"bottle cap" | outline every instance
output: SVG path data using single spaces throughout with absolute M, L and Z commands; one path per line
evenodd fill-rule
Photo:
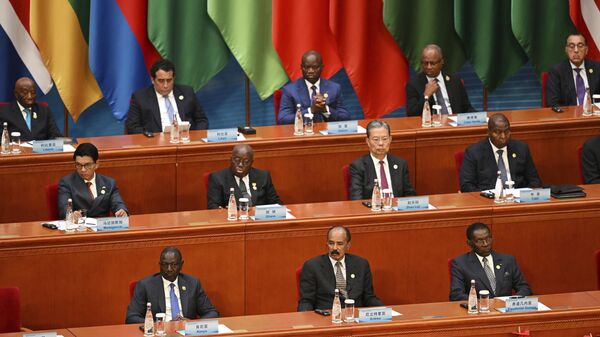
M 230 189 L 230 192 L 233 192 L 234 190 L 234 189 L 232 186 Z
M 240 197 L 239 202 L 247 202 L 250 200 L 247 198 L 241 198 Z
M 345 299 L 344 303 L 347 305 L 349 304 L 353 304 L 356 302 L 352 299 Z
M 68 202 L 72 202 L 72 199 L 70 198 L 69 197 Z
M 21 135 L 21 133 L 19 132 L 11 132 L 11 136 L 14 137 L 20 137 Z
M 473 278 L 471 281 L 471 284 L 474 284 L 475 282 L 475 281 Z
M 296 107 L 299 108 L 301 107 L 301 104 L 297 104 Z
M 339 293 L 339 289 L 336 288 L 334 292 L 337 293 Z
M 488 295 L 489 297 L 489 293 L 490 294 L 488 290 L 480 290 L 479 293 L 481 295 Z

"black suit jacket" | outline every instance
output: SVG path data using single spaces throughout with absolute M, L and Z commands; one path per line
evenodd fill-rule
M 308 311 L 316 309 L 331 309 L 334 297 L 335 283 L 335 276 L 333 267 L 327 254 L 324 254 L 313 258 L 305 262 L 302 268 L 300 279 L 300 299 L 298 303 L 297 311 Z M 377 297 L 374 292 L 372 281 L 372 276 L 369 264 L 367 260 L 351 254 L 345 254 L 346 272 L 346 278 L 348 298 L 354 299 L 356 307 L 379 306 L 384 305 Z
M 449 96 L 450 103 L 453 114 L 475 111 L 471 105 L 465 89 L 459 77 L 455 75 L 449 75 L 442 72 L 447 92 Z M 407 108 L 407 116 L 421 116 L 424 103 L 424 90 L 428 81 L 426 75 L 423 73 L 419 73 L 406 84 Z M 430 105 L 435 105 L 433 95 L 429 100 Z
M 582 162 L 584 181 L 587 184 L 600 184 L 600 136 L 595 136 L 584 143 L 583 147 L 582 156 L 581 160 Z
M 156 313 L 165 313 L 166 309 L 166 304 L 162 277 L 160 273 L 156 273 L 141 280 L 136 285 L 133 296 L 127 309 L 126 319 L 126 323 L 144 323 L 147 302 L 151 303 L 153 317 L 155 318 Z M 181 307 L 181 311 L 184 317 L 190 319 L 194 319 L 198 316 L 202 318 L 211 318 L 220 316 L 205 292 L 199 280 L 187 274 L 180 273 L 178 277 L 178 286 L 180 295 Z
M 236 180 L 231 170 L 228 168 L 209 174 L 207 197 L 207 205 L 208 209 L 215 209 L 221 207 L 227 207 L 229 200 L 229 194 L 231 186 L 235 189 L 236 199 L 242 198 L 242 195 Z M 251 206 L 274 204 L 283 204 L 279 197 L 272 182 L 269 171 L 251 168 L 249 172 L 249 178 L 251 198 Z
M 546 88 L 547 105 L 551 107 L 556 106 L 568 106 L 577 105 L 577 97 L 575 84 L 573 75 L 573 71 L 569 60 L 565 60 L 554 66 L 549 72 L 548 80 Z M 600 93 L 600 63 L 592 60 L 586 59 L 584 63 L 591 95 Z
M 370 199 L 372 196 L 374 181 L 377 178 L 376 169 L 369 153 L 357 159 L 351 164 L 349 169 L 350 175 L 350 199 L 355 200 Z M 413 196 L 417 194 L 410 182 L 407 164 L 406 160 L 388 153 L 387 157 L 388 161 L 388 168 L 390 173 L 392 189 L 395 197 Z
M 153 86 L 148 87 L 138 90 L 132 96 L 126 123 L 129 134 L 141 133 L 145 130 L 153 132 L 163 132 L 158 100 Z M 184 85 L 174 85 L 173 92 L 177 106 L 179 117 L 184 121 L 190 121 L 190 130 L 208 129 L 208 121 L 197 99 L 192 87 Z
M 465 192 L 481 191 L 494 188 L 496 183 L 498 168 L 493 150 L 488 138 L 471 145 L 466 149 L 460 172 L 460 191 Z M 535 165 L 526 143 L 516 140 L 511 139 L 507 146 L 509 167 L 511 178 L 515 183 L 515 188 L 522 188 L 529 187 L 534 188 L 541 187 L 542 184 L 537 172 Z
M 452 263 L 450 297 L 450 301 L 467 300 L 471 286 L 470 282 L 473 278 L 476 282 L 477 294 L 481 290 L 489 290 L 491 297 L 510 296 L 514 288 L 516 295 L 529 296 L 532 292 L 525 278 L 521 272 L 515 258 L 510 255 L 493 252 L 491 253 L 493 260 L 494 266 L 492 266 L 495 275 L 496 283 L 496 292 L 492 291 L 488 278 L 479 260 L 474 252 L 470 252 L 455 258 Z
M 88 217 L 108 217 L 111 211 L 114 215 L 120 208 L 129 213 L 127 208 L 120 195 L 119 190 L 114 179 L 96 173 L 96 180 L 97 196 L 92 202 L 87 186 L 82 178 L 75 172 L 73 172 L 62 178 L 59 183 L 58 190 L 58 198 L 59 218 L 64 220 L 66 213 L 66 208 L 69 197 L 73 202 L 73 210 L 86 209 Z
M 31 129 L 30 131 L 16 101 L 14 101 L 7 106 L 0 107 L 0 128 L 3 122 L 7 122 L 9 132 L 21 132 L 21 141 L 42 140 L 46 140 L 61 137 L 63 136 L 57 127 L 51 112 L 47 106 L 37 103 L 32 106 Z

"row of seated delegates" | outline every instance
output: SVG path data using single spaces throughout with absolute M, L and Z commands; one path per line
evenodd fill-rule
M 175 66 L 170 60 L 160 59 L 151 66 L 151 77 L 152 85 L 137 91 L 132 95 L 126 123 L 128 134 L 151 132 L 162 132 L 167 127 L 172 125 L 174 115 L 179 122 L 184 121 L 190 122 L 190 130 L 208 129 L 209 125 L 208 120 L 191 86 L 174 84 L 175 78 Z
M 59 218 L 63 219 L 65 218 L 68 199 L 72 199 L 74 215 L 77 219 L 80 215 L 78 210 L 86 209 L 88 217 L 107 217 L 112 212 L 116 217 L 128 216 L 128 210 L 120 195 L 117 185 L 114 179 L 95 172 L 99 165 L 99 156 L 97 148 L 92 143 L 80 143 L 76 149 L 73 155 L 76 171 L 69 174 L 61 178 L 58 187 L 58 200 Z

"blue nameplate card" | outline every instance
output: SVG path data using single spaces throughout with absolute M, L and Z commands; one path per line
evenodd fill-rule
M 359 314 L 359 322 L 375 322 L 392 321 L 392 309 L 388 307 L 377 307 L 373 308 L 358 308 Z
M 287 211 L 286 207 L 278 204 L 272 204 L 270 205 L 259 205 L 255 207 L 255 220 L 263 220 L 282 219 L 286 219 L 286 211 Z
M 185 327 L 185 336 L 196 336 L 208 334 L 218 333 L 218 324 L 219 326 L 218 320 L 204 320 L 198 321 L 186 322 Z
M 485 112 L 475 112 L 471 113 L 463 113 L 457 114 L 457 125 L 460 126 L 477 125 L 486 124 L 487 122 L 487 113 Z
M 328 134 L 346 134 L 357 133 L 358 125 L 358 121 L 355 120 L 353 121 L 328 122 L 327 125 L 327 130 Z
M 29 333 L 23 334 L 23 337 L 56 337 L 58 333 L 54 332 L 43 332 L 41 333 Z
M 63 150 L 64 143 L 64 139 L 58 139 L 54 140 L 49 140 L 33 141 L 32 144 L 32 151 L 35 153 L 43 153 L 58 152 L 62 152 Z
M 237 136 L 238 132 L 236 128 L 230 128 L 226 129 L 218 129 L 208 130 L 207 133 L 207 142 L 218 142 L 237 141 Z
M 551 192 L 550 188 L 545 188 L 547 189 L 535 189 L 528 191 L 521 191 L 520 194 L 520 202 L 536 202 L 549 201 Z
M 421 196 L 417 197 L 411 197 L 397 198 L 398 202 L 397 209 L 398 211 L 417 210 L 424 210 L 429 208 L 429 196 Z
M 106 218 L 97 218 L 97 231 L 102 231 L 123 230 L 129 228 L 129 217 L 108 217 Z
M 512 298 L 510 297 L 505 300 L 506 306 L 506 312 L 519 312 L 538 311 L 538 297 Z

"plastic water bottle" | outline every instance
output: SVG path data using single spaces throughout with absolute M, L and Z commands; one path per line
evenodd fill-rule
M 299 136 L 300 136 L 304 134 L 304 123 L 302 115 L 301 107 L 300 103 L 296 105 L 296 110 L 294 126 L 294 135 Z
M 176 113 L 173 113 L 172 126 L 171 125 L 170 139 L 170 143 L 176 144 L 179 143 L 180 138 L 179 135 L 179 125 Z
M 469 292 L 468 303 L 468 314 L 477 314 L 478 312 L 478 306 L 477 293 L 475 284 L 475 280 L 471 280 L 471 287 Z
M 3 128 L 1 142 L 1 149 L 0 153 L 4 155 L 9 154 L 11 153 L 10 144 L 10 138 L 9 136 L 7 122 L 3 122 Z
M 230 188 L 230 192 L 228 204 L 228 216 L 227 220 L 237 220 L 237 206 L 236 199 L 234 191 L 234 187 Z
M 586 116 L 591 116 L 593 113 L 593 108 L 591 99 L 590 90 L 587 86 L 585 89 L 585 93 L 583 103 L 583 115 Z
M 422 127 L 431 127 L 432 125 L 432 120 L 431 111 L 429 103 L 428 98 L 429 97 L 425 96 L 425 101 L 423 106 L 422 115 Z
M 153 317 L 151 309 L 151 303 L 147 301 L 147 308 L 145 316 L 144 327 L 144 336 L 154 336 L 154 324 Z
M 340 297 L 339 289 L 335 289 L 335 293 L 333 301 L 331 318 L 332 316 L 332 323 L 342 323 L 342 313 Z
M 73 206 L 72 199 L 69 198 L 67 202 L 66 210 L 65 215 L 65 230 L 68 231 L 73 231 L 75 226 L 74 227 L 73 210 Z
M 371 210 L 374 211 L 380 211 L 381 209 L 382 203 L 381 190 L 379 186 L 378 181 L 377 179 L 374 179 L 374 183 L 371 202 Z
M 497 179 L 495 184 L 494 197 L 495 197 L 494 202 L 497 203 L 503 203 L 504 201 L 504 189 L 501 176 L 501 171 L 497 171 Z M 500 161 L 503 158 L 499 158 Z

